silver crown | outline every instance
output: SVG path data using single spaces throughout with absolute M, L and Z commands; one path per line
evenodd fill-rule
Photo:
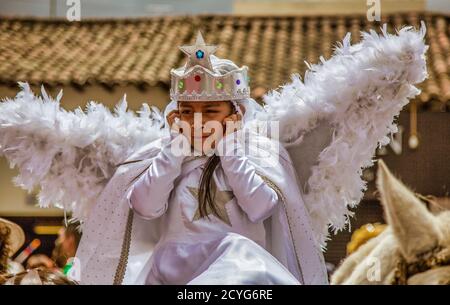
M 229 72 L 223 75 L 214 71 L 212 67 L 210 56 L 217 50 L 217 46 L 206 45 L 200 31 L 198 33 L 195 45 L 187 46 L 181 46 L 180 48 L 188 57 L 187 63 L 182 67 L 171 70 L 171 85 L 170 96 L 172 100 L 183 101 L 208 101 L 231 100 L 245 99 L 250 97 L 250 91 L 248 83 L 248 67 L 244 66 Z

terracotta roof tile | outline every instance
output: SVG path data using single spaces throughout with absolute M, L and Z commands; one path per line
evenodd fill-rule
M 164 17 L 118 20 L 90 20 L 74 23 L 58 20 L 0 18 L 0 83 L 11 84 L 21 81 L 54 85 L 61 84 L 72 84 L 78 86 L 97 83 L 109 86 L 120 84 L 151 85 L 169 85 L 170 69 L 182 65 L 185 59 L 177 46 L 193 42 L 197 29 L 201 29 L 208 43 L 220 45 L 217 55 L 249 66 L 253 95 L 260 96 L 268 89 L 274 88 L 289 80 L 291 73 L 303 74 L 307 67 L 304 61 L 317 62 L 319 55 L 330 58 L 336 41 L 342 40 L 347 32 L 352 32 L 352 42 L 358 42 L 360 30 L 377 29 L 386 21 L 390 30 L 403 25 L 418 26 L 421 19 L 427 23 L 427 43 L 431 47 L 428 54 L 429 78 L 421 87 L 423 91 L 418 99 L 425 105 L 438 110 L 450 109 L 450 82 L 449 78 L 450 62 L 450 16 L 425 13 L 404 14 L 384 15 L 381 22 L 370 23 L 365 16 L 226 16 Z

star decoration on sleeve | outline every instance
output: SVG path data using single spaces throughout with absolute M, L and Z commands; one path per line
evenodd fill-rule
M 225 205 L 235 197 L 232 191 L 219 191 L 215 183 L 213 178 L 213 187 L 215 191 L 214 197 L 214 201 L 216 205 L 217 211 L 220 216 L 219 218 L 224 222 L 230 226 L 232 226 L 226 209 Z M 200 214 L 200 210 L 198 205 L 192 221 L 198 220 L 202 218 L 206 217 L 212 214 L 214 215 L 213 212 L 209 206 L 206 207 L 207 215 L 203 217 Z M 199 202 L 199 189 L 194 187 L 188 187 L 188 189 L 194 198 Z
M 213 45 L 206 45 L 204 41 L 203 37 L 200 30 L 197 35 L 196 42 L 194 45 L 189 45 L 181 46 L 180 49 L 183 52 L 188 56 L 188 60 L 186 64 L 185 69 L 198 65 L 202 66 L 212 71 L 212 65 L 210 60 L 210 56 L 217 50 L 217 46 Z

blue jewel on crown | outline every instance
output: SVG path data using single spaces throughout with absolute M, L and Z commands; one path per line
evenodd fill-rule
M 202 50 L 198 50 L 197 52 L 196 50 L 196 55 L 197 59 L 202 59 L 204 56 L 204 52 Z

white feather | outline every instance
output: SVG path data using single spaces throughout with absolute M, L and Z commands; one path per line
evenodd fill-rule
M 12 167 L 16 166 L 19 170 L 19 174 L 14 180 L 16 184 L 31 192 L 36 186 L 40 187 L 38 198 L 40 206 L 45 207 L 54 206 L 63 208 L 72 213 L 73 218 L 85 220 L 98 196 L 115 170 L 115 165 L 121 163 L 132 153 L 145 144 L 161 137 L 161 116 L 155 108 L 151 109 L 145 103 L 138 115 L 131 111 L 127 111 L 127 104 L 125 95 L 112 114 L 104 105 L 91 102 L 87 105 L 86 113 L 80 109 L 70 112 L 61 108 L 59 102 L 62 97 L 61 91 L 56 100 L 51 99 L 42 86 L 42 97 L 35 96 L 27 83 L 20 83 L 22 89 L 14 99 L 7 99 L 0 103 L 0 155 L 4 155 Z
M 374 165 L 372 160 L 377 146 L 389 144 L 389 135 L 397 130 L 393 120 L 409 100 L 420 92 L 414 85 L 424 80 L 426 76 L 425 54 L 427 47 L 424 43 L 425 27 L 423 23 L 419 33 L 409 27 L 401 29 L 397 35 L 388 34 L 385 26 L 380 36 L 374 30 L 369 33 L 362 33 L 362 42 L 351 47 L 349 33 L 337 48 L 332 58 L 317 65 L 311 65 L 302 82 L 297 74 L 293 76 L 292 82 L 284 86 L 278 91 L 270 92 L 265 98 L 266 108 L 269 120 L 277 120 L 280 124 L 280 140 L 286 144 L 292 143 L 309 133 L 324 121 L 330 123 L 334 132 L 328 145 L 316 156 L 314 164 L 295 163 L 297 169 L 306 166 L 311 166 L 310 175 L 307 181 L 305 203 L 312 216 L 313 225 L 317 235 L 318 242 L 325 248 L 329 228 L 335 232 L 344 228 L 352 214 L 350 209 L 355 207 L 362 199 L 366 184 L 361 177 L 362 169 Z M 292 158 L 298 160 L 302 158 Z

